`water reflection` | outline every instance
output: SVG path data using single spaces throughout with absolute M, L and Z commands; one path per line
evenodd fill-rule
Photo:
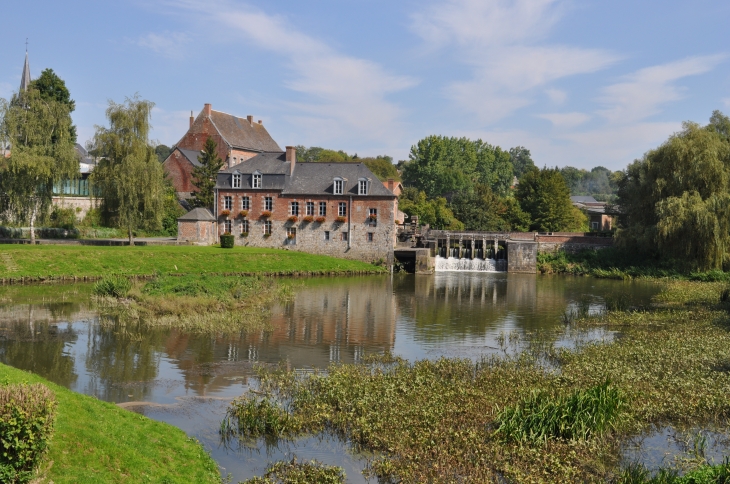
M 652 283 L 494 273 L 449 273 L 426 276 L 381 276 L 303 279 L 292 300 L 273 305 L 272 332 L 202 335 L 170 330 L 133 330 L 112 319 L 104 319 L 89 306 L 89 285 L 0 289 L 0 361 L 37 373 L 71 389 L 111 402 L 120 403 L 153 418 L 173 423 L 203 442 L 235 481 L 261 472 L 268 460 L 255 453 L 243 456 L 220 445 L 217 432 L 228 402 L 248 389 L 255 364 L 281 364 L 297 369 L 325 368 L 331 362 L 357 362 L 367 353 L 390 351 L 411 360 L 444 356 L 477 358 L 500 349 L 498 340 L 504 333 L 527 335 L 538 331 L 552 333 L 557 344 L 577 337 L 566 332 L 560 317 L 567 307 L 586 301 L 597 308 L 608 295 L 626 294 L 634 305 L 646 304 L 657 289 Z M 280 458 L 295 453 L 301 458 L 346 463 L 349 469 L 362 468 L 362 459 L 345 454 L 346 445 L 306 441 L 276 451 Z M 348 470 L 351 483 L 362 480 Z

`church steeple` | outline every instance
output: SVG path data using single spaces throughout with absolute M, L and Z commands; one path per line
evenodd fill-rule
M 20 91 L 26 91 L 31 81 L 29 64 L 27 46 L 27 40 L 26 42 L 26 51 L 25 62 L 21 79 Z

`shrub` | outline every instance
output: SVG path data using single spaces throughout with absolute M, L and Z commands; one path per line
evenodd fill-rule
M 76 211 L 72 208 L 66 208 L 54 207 L 54 208 L 50 215 L 50 225 L 55 228 L 73 229 L 76 224 Z
M 41 238 L 53 239 L 57 239 L 78 238 L 80 234 L 79 230 L 75 228 L 65 229 L 67 228 L 52 228 L 45 227 L 36 229 L 36 235 Z
M 326 217 L 322 216 L 317 216 L 319 217 L 316 217 L 315 221 L 320 224 L 325 222 L 326 221 Z
M 0 229 L 0 238 L 22 238 L 22 231 L 20 228 L 6 227 L 2 226 Z
M 603 384 L 584 390 L 579 390 L 567 396 L 552 397 L 544 392 L 534 392 L 515 406 L 504 408 L 496 418 L 499 425 L 496 433 L 507 440 L 537 443 L 543 442 L 549 438 L 569 440 L 584 440 L 595 434 L 601 434 L 612 426 L 623 406 L 623 398 L 617 389 L 607 381 Z
M 56 404 L 55 395 L 43 384 L 18 384 L 0 387 L 0 444 L 2 448 L 0 455 L 0 483 L 24 483 L 30 481 L 36 468 L 48 446 L 52 435 Z
M 220 238 L 221 248 L 233 248 L 235 243 L 235 238 L 232 234 L 228 233 L 221 235 Z
M 221 433 L 225 436 L 235 435 L 244 438 L 256 438 L 262 436 L 280 437 L 296 431 L 301 427 L 298 420 L 291 416 L 286 410 L 267 398 L 259 399 L 245 395 L 231 402 L 227 410 L 226 416 L 221 424 Z
M 105 296 L 119 298 L 125 297 L 131 289 L 131 284 L 130 280 L 122 276 L 108 276 L 95 283 L 93 287 L 93 293 L 98 296 Z

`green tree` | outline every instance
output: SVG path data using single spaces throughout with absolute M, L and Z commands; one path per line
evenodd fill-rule
M 473 192 L 461 193 L 454 197 L 450 205 L 455 216 L 463 223 L 466 230 L 485 231 L 526 231 L 530 225 L 529 215 L 523 211 L 514 199 L 498 197 L 487 185 L 478 185 Z
M 519 180 L 525 172 L 535 167 L 535 165 L 531 157 L 530 151 L 524 147 L 520 146 L 509 149 L 510 160 L 513 166 L 513 170 L 514 174 Z
M 730 211 L 730 144 L 719 127 L 723 114 L 715 112 L 709 126 L 703 128 L 695 123 L 686 122 L 682 131 L 673 135 L 658 148 L 649 152 L 628 166 L 619 182 L 618 205 L 622 208 L 620 242 L 646 252 L 658 251 L 658 255 L 686 261 L 689 265 L 703 269 L 721 268 L 730 248 Z
M 406 185 L 415 187 L 425 192 L 428 197 L 452 197 L 458 193 L 469 192 L 479 183 L 488 185 L 496 193 L 500 195 L 508 193 L 512 180 L 513 169 L 509 157 L 509 153 L 478 140 L 474 141 L 464 138 L 449 138 L 441 136 L 430 136 L 421 140 L 411 148 L 408 162 L 403 165 L 403 179 Z
M 0 184 L 5 200 L 4 217 L 13 221 L 29 223 L 31 242 L 35 243 L 35 223 L 41 217 L 46 218 L 52 202 L 53 186 L 60 181 L 78 177 L 79 167 L 73 147 L 72 128 L 69 106 L 52 98 L 44 98 L 39 90 L 32 87 L 16 95 L 10 103 L 0 98 L 0 138 L 12 146 L 10 158 L 5 160 L 2 169 Z
M 389 179 L 400 181 L 400 175 L 394 164 L 392 162 L 392 158 L 388 156 L 382 156 L 361 158 L 357 160 L 364 164 L 365 164 L 372 173 L 377 176 L 380 181 L 385 181 Z
M 224 161 L 217 155 L 217 144 L 212 137 L 208 137 L 198 158 L 200 166 L 194 168 L 192 172 L 192 184 L 199 190 L 193 193 L 192 205 L 212 209 L 214 204 L 214 190 L 219 172 L 224 165 Z
M 164 162 L 170 154 L 172 150 L 171 148 L 163 144 L 162 144 L 155 146 L 155 152 L 160 163 Z
M 110 101 L 106 113 L 109 124 L 108 128 L 98 126 L 93 143 L 104 157 L 89 177 L 100 193 L 102 212 L 107 220 L 113 224 L 127 229 L 130 245 L 134 245 L 134 231 L 141 228 L 149 230 L 160 230 L 162 224 L 165 190 L 165 183 L 163 169 L 156 156 L 154 147 L 149 143 L 150 119 L 154 103 L 141 99 L 137 95 L 126 99 L 123 105 Z
M 53 70 L 49 68 L 42 71 L 41 75 L 30 83 L 30 88 L 38 90 L 42 100 L 52 100 L 67 105 L 70 114 L 75 110 L 75 101 L 70 98 L 70 93 L 63 80 L 55 74 Z M 72 125 L 70 129 L 71 142 L 75 143 L 77 139 L 76 126 Z
M 570 192 L 558 168 L 551 169 L 547 168 L 539 169 L 535 168 L 525 173 L 518 186 L 516 196 L 523 210 L 529 214 L 532 222 L 530 226 L 532 230 L 548 232 L 570 230 L 574 228 L 578 216 L 575 212 L 570 200 Z
M 428 199 L 424 192 L 412 187 L 406 187 L 399 198 L 399 209 L 410 216 L 417 215 L 421 224 L 429 224 L 431 228 L 445 230 L 464 230 L 464 224 L 457 219 L 449 207 L 446 199 L 442 197 L 438 197 L 434 199 Z

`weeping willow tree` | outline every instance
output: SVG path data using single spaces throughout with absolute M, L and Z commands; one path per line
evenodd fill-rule
M 76 178 L 79 174 L 79 167 L 73 147 L 73 130 L 69 106 L 56 100 L 43 97 L 39 91 L 32 87 L 15 95 L 10 102 L 0 98 L 0 136 L 2 142 L 11 144 L 11 156 L 3 160 L 0 169 L 0 187 L 4 203 L 3 218 L 10 221 L 29 224 L 31 243 L 35 243 L 35 225 L 38 219 L 46 215 L 52 205 L 53 185 L 61 181 Z
M 656 250 L 660 256 L 685 260 L 691 266 L 702 269 L 722 268 L 730 249 L 730 143 L 724 132 L 729 118 L 716 111 L 708 126 L 702 127 L 695 123 L 685 123 L 682 131 L 673 135 L 662 145 L 628 167 L 619 183 L 619 205 L 623 211 L 621 242 L 647 251 Z
M 90 176 L 93 187 L 101 199 L 101 210 L 107 223 L 127 229 L 130 245 L 134 245 L 134 231 L 138 229 L 157 230 L 161 229 L 164 207 L 165 185 L 162 165 L 158 161 L 155 149 L 149 141 L 151 111 L 155 103 L 141 99 L 136 95 L 121 104 L 110 101 L 106 113 L 109 123 L 109 128 L 98 126 L 94 138 L 94 147 L 103 158 Z

